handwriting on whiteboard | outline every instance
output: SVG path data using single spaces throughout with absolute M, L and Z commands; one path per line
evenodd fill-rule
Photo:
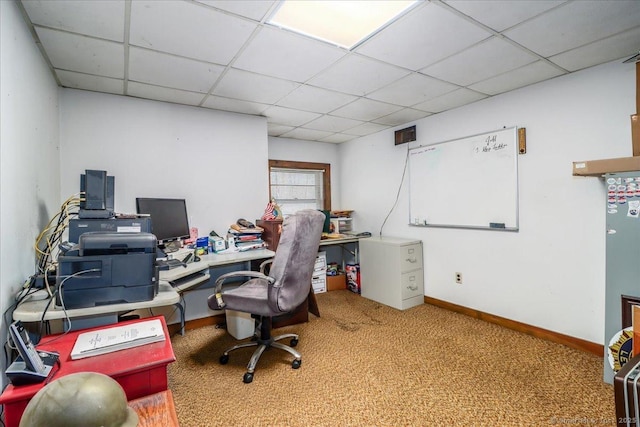
M 422 147 L 418 147 L 418 148 L 411 151 L 410 154 L 413 155 L 417 155 L 426 152 L 433 151 L 437 149 L 437 147 L 433 146 L 426 146 Z
M 498 136 L 495 134 L 486 137 L 482 143 L 475 146 L 474 149 L 475 153 L 491 153 L 499 151 L 504 149 L 508 147 L 508 144 L 503 142 L 498 142 Z

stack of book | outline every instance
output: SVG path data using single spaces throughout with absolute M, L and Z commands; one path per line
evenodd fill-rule
M 234 239 L 236 247 L 238 251 L 243 251 L 262 248 L 266 247 L 266 243 L 262 239 L 263 228 L 255 226 L 253 227 L 243 227 L 237 224 L 232 224 L 228 232 Z

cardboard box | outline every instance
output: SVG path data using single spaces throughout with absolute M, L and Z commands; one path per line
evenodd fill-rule
M 631 116 L 631 132 L 632 138 L 633 156 L 640 156 L 640 115 L 635 114 Z
M 320 253 L 319 251 L 314 265 L 314 271 L 317 272 L 322 271 L 326 271 L 327 265 L 326 256 L 326 252 L 322 251 Z
M 347 288 L 346 283 L 346 274 L 337 274 L 339 275 L 332 276 L 326 275 L 326 287 L 327 291 L 338 290 L 343 290 Z
M 327 285 L 326 277 L 324 273 L 319 274 L 315 271 L 314 274 L 312 278 L 312 288 L 315 294 L 316 293 L 323 293 L 327 291 L 326 283 Z
M 629 157 L 609 159 L 595 160 L 577 162 L 573 162 L 573 176 L 599 176 L 608 173 L 635 171 L 640 171 L 640 156 L 635 157 Z
M 355 293 L 361 294 L 360 273 L 360 268 L 359 264 L 347 264 L 345 267 L 345 271 L 347 278 L 348 289 Z

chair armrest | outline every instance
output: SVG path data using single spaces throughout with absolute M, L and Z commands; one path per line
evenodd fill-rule
M 216 293 L 221 292 L 222 286 L 225 280 L 234 277 L 246 277 L 259 278 L 267 280 L 271 284 L 275 283 L 275 279 L 264 274 L 260 272 L 252 271 L 235 271 L 233 272 L 226 273 L 218 277 L 215 283 L 215 289 Z
M 262 262 L 259 266 L 259 269 L 260 273 L 266 274 L 265 272 L 265 268 L 270 264 L 273 262 L 273 258 L 272 258 Z

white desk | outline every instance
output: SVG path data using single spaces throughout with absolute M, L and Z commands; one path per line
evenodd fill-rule
M 26 300 L 17 306 L 13 313 L 13 319 L 25 322 L 34 322 L 69 319 L 80 318 L 89 318 L 109 315 L 113 315 L 117 318 L 117 313 L 128 312 L 133 310 L 180 304 L 180 294 L 166 283 L 160 282 L 158 294 L 151 300 L 138 302 L 103 305 L 93 307 L 70 309 L 64 310 L 53 303 L 49 304 L 51 299 L 38 300 L 34 301 L 30 300 Z M 46 310 L 48 303 L 50 307 Z
M 349 237 L 333 238 L 329 238 L 321 240 L 320 245 L 321 246 L 335 245 L 348 243 L 352 243 L 359 242 L 360 239 L 365 237 L 347 236 Z
M 184 307 L 181 303 L 181 293 L 201 285 L 210 280 L 209 267 L 228 267 L 238 269 L 249 269 L 249 263 L 254 260 L 269 259 L 276 253 L 266 249 L 259 249 L 241 252 L 222 254 L 208 254 L 200 257 L 202 261 L 189 263 L 186 267 L 179 267 L 169 270 L 161 271 L 159 275 L 159 291 L 154 299 L 140 302 L 103 305 L 93 307 L 70 309 L 64 310 L 52 303 L 45 312 L 49 299 L 33 301 L 27 300 L 18 305 L 13 313 L 13 319 L 25 322 L 35 322 L 55 320 L 82 319 L 82 327 L 89 327 L 107 323 L 116 323 L 118 314 L 141 309 L 174 305 L 180 310 L 181 328 L 181 333 L 184 334 L 185 318 Z M 190 279 L 180 284 L 172 286 L 171 282 L 186 277 Z M 114 317 L 111 322 L 103 320 L 110 316 Z M 97 320 L 92 322 L 92 318 Z
M 359 263 L 359 242 L 361 239 L 365 239 L 368 237 L 360 237 L 349 235 L 343 235 L 346 237 L 336 238 L 328 238 L 320 241 L 320 251 L 323 247 L 340 246 L 344 252 L 345 251 L 352 255 L 351 262 Z M 341 261 L 341 266 L 344 272 L 346 262 L 345 261 L 345 257 L 342 255 L 337 258 Z M 350 243 L 354 250 L 351 250 L 347 247 Z
M 200 256 L 201 261 L 188 263 L 185 267 L 179 267 L 168 270 L 160 271 L 160 281 L 175 282 L 173 286 L 176 291 L 180 293 L 196 287 L 204 283 L 210 279 L 209 268 L 214 267 L 221 267 L 242 264 L 246 265 L 252 261 L 272 258 L 276 253 L 267 249 L 254 249 L 248 251 L 218 254 L 214 253 Z M 181 283 L 180 279 L 192 277 L 192 280 L 187 280 Z

